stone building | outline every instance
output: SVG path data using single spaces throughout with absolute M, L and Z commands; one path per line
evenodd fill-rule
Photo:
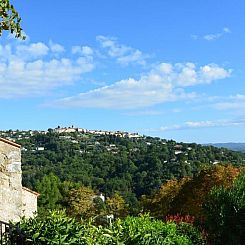
M 37 210 L 37 198 L 39 194 L 29 189 L 22 186 L 21 156 L 21 146 L 11 141 L 1 138 L 0 139 L 0 221 L 8 222 L 11 221 L 17 221 L 23 216 L 27 217 L 32 217 Z

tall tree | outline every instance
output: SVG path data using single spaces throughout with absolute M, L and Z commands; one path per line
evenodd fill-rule
M 41 194 L 39 200 L 39 205 L 46 208 L 50 209 L 54 209 L 57 208 L 57 203 L 60 201 L 62 196 L 61 195 L 59 190 L 60 184 L 60 179 L 52 173 L 50 173 L 50 174 L 43 177 L 42 180 L 37 182 L 37 189 L 40 194 Z
M 109 213 L 113 214 L 114 216 L 118 218 L 119 217 L 123 217 L 127 216 L 128 211 L 127 208 L 128 208 L 126 203 L 122 196 L 118 193 L 116 192 L 112 197 L 108 198 L 107 197 L 106 204 L 108 208 Z
M 181 190 L 181 189 L 186 182 L 190 181 L 190 177 L 186 177 L 179 180 L 175 179 L 170 180 L 163 184 L 155 194 L 148 197 L 146 196 L 142 196 L 141 199 L 141 204 L 144 212 L 149 212 L 155 217 L 163 219 L 164 217 L 168 215 L 171 208 L 172 203 L 174 199 L 178 194 Z
M 220 165 L 216 165 L 216 166 L 209 168 L 201 170 L 200 173 L 195 176 L 189 181 L 184 184 L 172 202 L 171 207 L 170 213 L 173 214 L 180 213 L 184 215 L 190 214 L 198 218 L 203 217 L 202 206 L 210 190 L 215 186 L 222 186 L 227 187 L 231 186 L 234 180 L 238 175 L 242 168 L 237 168 L 233 166 L 229 165 L 225 166 Z
M 68 210 L 67 210 L 69 214 L 78 218 L 87 218 L 91 217 L 95 214 L 96 210 L 96 206 L 94 202 L 94 198 L 96 197 L 95 193 L 91 188 L 83 186 L 82 186 L 77 189 L 74 189 L 76 188 L 70 190 L 68 196 Z

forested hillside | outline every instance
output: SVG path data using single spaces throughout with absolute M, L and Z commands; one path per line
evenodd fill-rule
M 44 176 L 52 172 L 59 177 L 61 181 L 69 181 L 90 187 L 107 195 L 112 195 L 116 190 L 126 196 L 138 197 L 144 194 L 151 194 L 161 186 L 165 181 L 174 178 L 172 177 L 180 178 L 184 176 L 192 176 L 197 172 L 205 165 L 213 165 L 219 163 L 231 163 L 237 165 L 244 165 L 245 154 L 228 150 L 224 148 L 216 148 L 212 146 L 203 146 L 196 144 L 177 143 L 172 140 L 168 141 L 160 138 L 144 137 L 129 138 L 112 135 L 99 135 L 88 133 L 79 132 L 67 133 L 57 133 L 50 129 L 47 133 L 33 132 L 31 133 L 18 131 L 16 132 L 5 132 L 5 136 L 15 138 L 17 142 L 23 146 L 22 155 L 23 184 L 36 190 L 37 182 L 41 180 Z

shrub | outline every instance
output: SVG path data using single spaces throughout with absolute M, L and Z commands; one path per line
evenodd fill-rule
M 72 218 L 67 217 L 63 211 L 57 211 L 51 212 L 45 218 L 43 217 L 32 218 L 28 220 L 24 219 L 20 222 L 20 228 L 24 231 L 26 238 L 25 244 L 60 244 L 64 245 L 69 244 L 80 244 L 81 239 L 83 232 L 82 225 Z
M 168 222 L 174 222 L 178 224 L 179 223 L 185 222 L 186 223 L 193 224 L 195 221 L 195 217 L 190 215 L 183 215 L 177 214 L 175 215 L 170 215 L 166 216 L 165 220 Z
M 219 187 L 213 188 L 209 194 L 207 199 L 203 207 L 205 214 L 205 220 L 206 228 L 208 235 L 211 244 L 220 244 L 224 245 L 233 244 L 244 244 L 245 238 L 245 175 L 243 172 L 235 181 L 232 187 L 228 188 L 223 187 Z
M 155 220 L 146 215 L 139 217 L 132 217 L 128 216 L 124 220 L 118 219 L 109 227 L 95 226 L 92 222 L 92 220 L 79 222 L 75 219 L 66 217 L 64 212 L 60 212 L 55 211 L 45 218 L 38 218 L 27 220 L 23 220 L 20 224 L 21 228 L 25 233 L 27 237 L 25 244 L 60 244 L 64 245 L 68 244 L 95 245 L 114 245 L 112 244 L 131 245 L 151 244 L 158 245 L 166 245 L 171 244 L 182 245 L 203 244 L 200 233 L 190 224 L 186 224 L 165 223 L 159 220 Z
M 193 244 L 198 245 L 204 245 L 205 243 L 205 242 L 201 233 L 196 227 L 189 223 L 186 223 L 182 222 L 177 225 L 177 233 L 184 235 L 190 240 L 191 240 Z
M 124 220 L 122 224 L 123 230 L 123 241 L 125 241 L 125 244 L 157 244 L 155 245 L 162 244 L 193 244 L 186 236 L 177 233 L 177 225 L 174 223 L 164 223 L 159 220 L 154 220 L 147 216 L 142 216 L 140 217 L 128 217 Z
M 190 215 L 183 215 L 178 214 L 174 215 L 169 215 L 165 217 L 166 222 L 173 222 L 177 224 L 177 232 L 188 237 L 193 243 L 198 245 L 205 244 L 204 240 L 203 236 L 204 237 L 198 228 L 194 226 L 195 221 L 195 217 Z

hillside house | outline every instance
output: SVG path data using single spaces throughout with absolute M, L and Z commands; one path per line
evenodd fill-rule
M 21 156 L 21 146 L 11 141 L 7 140 L 3 138 L 0 138 L 0 221 L 8 222 L 11 221 L 18 221 L 24 216 L 28 218 L 34 216 L 34 214 L 37 210 L 37 198 L 39 194 L 27 188 L 22 186 Z

